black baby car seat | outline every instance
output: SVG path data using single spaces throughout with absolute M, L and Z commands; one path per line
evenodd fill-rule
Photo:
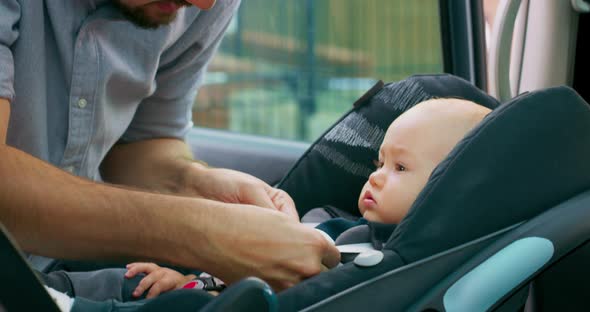
M 582 304 L 587 292 L 589 249 L 586 243 L 590 235 L 590 153 L 590 108 L 571 88 L 559 87 L 522 95 L 494 109 L 481 124 L 468 134 L 435 170 L 408 214 L 383 247 L 384 259 L 373 267 L 362 267 L 349 263 L 309 279 L 276 295 L 260 280 L 248 279 L 229 288 L 218 297 L 199 305 L 206 311 L 350 311 L 407 311 L 474 311 L 487 310 L 520 311 L 527 301 L 527 309 L 537 311 L 557 308 L 561 310 Z M 331 205 L 356 213 L 356 197 L 369 173 L 385 129 L 401 112 L 421 101 L 434 97 L 461 97 L 492 108 L 497 107 L 497 102 L 459 78 L 448 75 L 414 76 L 400 82 L 387 85 L 359 101 L 355 108 L 313 144 L 279 186 L 292 195 L 301 213 L 318 206 Z M 10 295 L 16 296 L 13 286 L 22 280 L 7 270 L 12 252 L 9 242 L 2 246 L 2 285 L 0 301 L 9 309 L 30 310 Z M 183 296 L 184 292 L 171 292 L 146 305 L 146 310 L 166 303 L 167 310 L 173 310 L 174 296 Z M 40 287 L 36 293 L 50 303 Z M 195 310 L 194 306 L 177 311 Z
M 584 280 L 589 279 L 585 242 L 590 236 L 590 225 L 584 218 L 590 211 L 590 197 L 584 206 L 585 191 L 590 191 L 590 107 L 571 88 L 559 87 L 522 95 L 498 107 L 462 140 L 435 170 L 406 217 L 395 230 L 384 247 L 385 258 L 379 265 L 369 268 L 359 267 L 351 263 L 308 280 L 278 295 L 281 311 L 301 310 L 362 310 L 370 307 L 370 311 L 451 310 L 477 311 L 509 306 L 508 310 L 517 310 L 524 305 L 524 300 L 530 296 L 529 307 L 559 307 L 560 311 L 568 304 L 575 305 L 575 293 L 588 287 L 575 286 L 563 291 L 558 287 L 566 276 Z M 353 110 L 314 144 L 280 186 L 292 194 L 301 212 L 321 205 L 331 205 L 356 213 L 356 201 L 372 160 L 377 158 L 378 142 L 363 150 L 359 143 L 351 144 L 350 131 L 347 138 L 336 138 L 350 120 L 361 120 L 364 126 L 355 125 L 353 129 L 367 129 L 368 121 L 382 130 L 404 110 L 421 101 L 434 97 L 461 97 L 492 108 L 496 105 L 494 100 L 460 79 L 447 75 L 415 76 L 401 82 L 388 85 L 363 105 Z M 570 258 L 578 265 L 574 268 L 557 265 Z M 534 287 L 528 287 L 531 280 L 542 273 L 542 277 L 535 279 Z M 361 176 L 360 166 L 367 167 Z M 321 194 L 313 192 L 318 187 Z

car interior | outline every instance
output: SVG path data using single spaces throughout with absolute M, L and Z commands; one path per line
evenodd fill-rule
M 441 97 L 457 97 L 470 100 L 492 109 L 491 113 L 463 139 L 434 171 L 407 216 L 395 229 L 381 250 L 384 258 L 370 267 L 348 262 L 278 293 L 262 280 L 251 276 L 231 286 L 215 298 L 198 299 L 190 292 L 179 290 L 162 295 L 143 307 L 141 311 L 550 311 L 585 310 L 589 290 L 590 226 L 590 173 L 590 133 L 590 90 L 584 74 L 588 68 L 587 48 L 582 37 L 589 26 L 590 2 L 583 0 L 429 0 L 435 9 L 440 49 L 440 73 L 426 66 L 394 79 L 373 74 L 342 110 L 331 114 L 322 129 L 304 132 L 307 138 L 295 137 L 286 138 L 208 128 L 197 119 L 187 139 L 196 158 L 212 166 L 244 171 L 286 191 L 293 197 L 300 215 L 317 206 L 332 205 L 358 216 L 355 202 L 367 176 L 359 173 L 370 169 L 377 153 L 376 148 L 345 143 L 333 138 L 344 135 L 343 127 L 354 128 L 355 122 L 362 119 L 383 130 L 404 111 L 423 100 Z M 0 259 L 3 264 L 0 311 L 60 311 L 27 263 L 18 245 L 0 223 Z M 266 37 L 253 38 L 246 32 L 236 31 L 245 41 L 238 44 L 229 37 L 228 47 L 244 49 L 250 44 L 260 47 L 271 46 L 282 55 L 292 52 L 307 55 L 289 45 L 275 47 L 276 42 Z M 202 87 L 214 89 L 233 80 L 214 81 L 225 70 L 214 61 L 210 68 L 211 80 Z M 274 77 L 235 75 L 249 84 L 262 83 Z M 317 110 L 322 104 L 322 97 L 316 96 L 309 106 L 298 113 Z M 301 19 L 309 15 L 312 0 L 301 5 Z M 346 53 L 342 52 L 340 61 L 330 66 L 344 66 Z M 286 116 L 280 112 L 267 117 L 279 120 Z M 323 46 L 308 37 L 307 45 L 315 42 L 318 53 Z M 292 1 L 280 0 L 277 5 L 293 6 Z M 421 12 L 408 10 L 400 13 L 419 16 Z M 306 26 L 320 27 L 317 17 Z M 353 63 L 365 60 L 355 55 Z M 380 0 L 369 1 L 378 7 Z

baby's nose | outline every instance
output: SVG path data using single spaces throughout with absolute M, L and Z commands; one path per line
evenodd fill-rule
M 372 173 L 371 173 L 369 177 L 369 181 L 372 186 L 379 186 L 381 185 L 383 180 L 383 175 L 379 172 L 382 170 L 377 170 Z

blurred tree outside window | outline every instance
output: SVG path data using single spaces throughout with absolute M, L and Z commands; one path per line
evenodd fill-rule
M 438 4 L 437 0 L 247 0 L 242 2 L 241 7 L 228 29 L 218 53 L 211 63 L 193 107 L 194 126 L 223 129 L 238 132 L 302 141 L 313 141 L 352 107 L 352 103 L 378 80 L 396 81 L 418 73 L 438 73 L 443 71 Z

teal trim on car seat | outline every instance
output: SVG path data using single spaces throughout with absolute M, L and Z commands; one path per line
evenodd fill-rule
M 279 307 L 278 299 L 274 292 L 270 286 L 266 285 L 263 292 L 264 292 L 264 296 L 266 300 L 266 302 L 268 306 L 268 312 L 274 312 L 278 311 Z
M 516 241 L 507 246 L 476 267 L 452 285 L 444 295 L 443 302 L 446 311 L 485 311 L 501 298 L 542 267 L 550 260 L 554 253 L 553 243 L 548 239 L 537 237 L 528 237 Z

